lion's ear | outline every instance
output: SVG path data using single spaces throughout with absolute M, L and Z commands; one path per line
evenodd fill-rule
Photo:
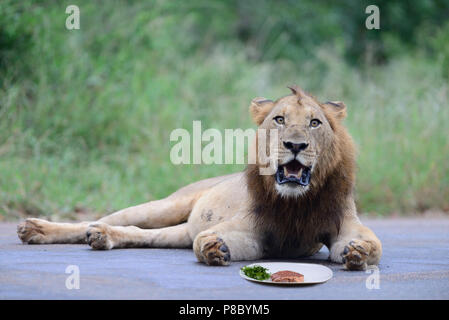
M 329 101 L 325 103 L 324 102 L 323 106 L 339 119 L 341 119 L 340 120 L 345 118 L 347 114 L 346 110 L 346 106 L 343 102 L 339 101 Z
M 252 99 L 249 109 L 253 120 L 258 126 L 264 121 L 264 120 L 268 114 L 272 109 L 274 105 L 273 101 L 265 98 L 259 97 Z

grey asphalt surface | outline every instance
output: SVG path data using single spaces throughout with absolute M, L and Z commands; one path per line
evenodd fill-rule
M 364 220 L 365 224 L 372 228 L 383 243 L 383 255 L 379 268 L 379 289 L 367 289 L 366 280 L 373 274 L 361 271 L 351 272 L 343 270 L 342 266 L 327 261 L 328 251 L 324 249 L 311 258 L 290 261 L 317 263 L 330 267 L 334 274 L 332 279 L 322 284 L 305 286 L 283 287 L 253 283 L 239 277 L 239 268 L 253 262 L 235 262 L 227 267 L 209 267 L 197 262 L 192 250 L 183 249 L 117 249 L 109 251 L 93 251 L 86 245 L 22 245 L 16 235 L 16 224 L 6 223 L 0 224 L 0 299 L 226 299 L 417 299 L 449 299 L 449 218 L 398 218 L 381 220 Z M 67 265 L 78 265 L 80 272 L 80 289 L 67 290 L 65 283 L 68 276 L 65 272 Z

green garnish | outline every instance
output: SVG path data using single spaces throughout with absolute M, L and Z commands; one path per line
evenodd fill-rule
M 266 280 L 270 278 L 271 274 L 267 272 L 268 269 L 258 265 L 256 265 L 252 267 L 246 267 L 248 266 L 241 268 L 241 269 L 245 275 L 251 278 L 258 280 Z

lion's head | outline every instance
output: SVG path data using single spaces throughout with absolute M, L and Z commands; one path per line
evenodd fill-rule
M 283 233 L 285 237 L 300 231 L 304 234 L 321 230 L 320 225 L 334 225 L 338 230 L 342 216 L 349 199 L 352 195 L 355 179 L 355 149 L 351 138 L 342 123 L 346 115 L 346 106 L 341 102 L 320 102 L 297 86 L 291 86 L 292 94 L 273 101 L 263 98 L 253 99 L 250 106 L 250 112 L 254 121 L 266 134 L 267 139 L 272 143 L 265 142 L 265 148 L 261 148 L 260 135 L 257 140 L 258 152 L 266 149 L 268 156 L 275 159 L 275 166 L 269 174 L 261 174 L 261 169 L 265 168 L 265 164 L 261 163 L 259 155 L 257 164 L 249 164 L 246 173 L 249 193 L 252 199 L 254 211 L 264 223 L 279 229 L 276 233 Z
M 256 98 L 251 101 L 250 110 L 253 119 L 260 129 L 265 129 L 268 142 L 264 144 L 268 155 L 275 158 L 275 173 L 263 177 L 266 185 L 272 184 L 277 193 L 283 197 L 298 197 L 306 194 L 309 189 L 316 189 L 322 186 L 328 174 L 337 168 L 345 158 L 354 159 L 354 150 L 352 141 L 341 122 L 346 115 L 346 106 L 341 102 L 331 102 L 321 103 L 297 86 L 290 87 L 292 94 L 273 101 L 263 98 Z

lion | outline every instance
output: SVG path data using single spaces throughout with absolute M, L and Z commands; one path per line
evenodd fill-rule
M 198 260 L 209 265 L 221 266 L 230 265 L 231 261 L 254 260 L 265 258 L 295 258 L 314 255 L 325 245 L 329 250 L 329 259 L 333 262 L 343 264 L 349 270 L 364 270 L 369 265 L 378 265 L 382 252 L 381 243 L 374 233 L 360 222 L 355 205 L 354 194 L 356 164 L 354 143 L 342 122 L 346 115 L 346 105 L 341 102 L 320 103 L 317 99 L 297 86 L 290 86 L 291 93 L 275 101 L 263 98 L 252 99 L 249 109 L 253 120 L 259 129 L 263 129 L 275 150 L 269 154 L 277 166 L 268 174 L 261 174 L 262 167 L 267 166 L 259 161 L 249 164 L 243 172 L 198 181 L 180 189 L 166 198 L 123 209 L 94 222 L 58 223 L 35 218 L 30 218 L 19 224 L 17 230 L 19 238 L 26 244 L 86 243 L 96 250 L 137 247 L 164 248 L 192 248 Z

